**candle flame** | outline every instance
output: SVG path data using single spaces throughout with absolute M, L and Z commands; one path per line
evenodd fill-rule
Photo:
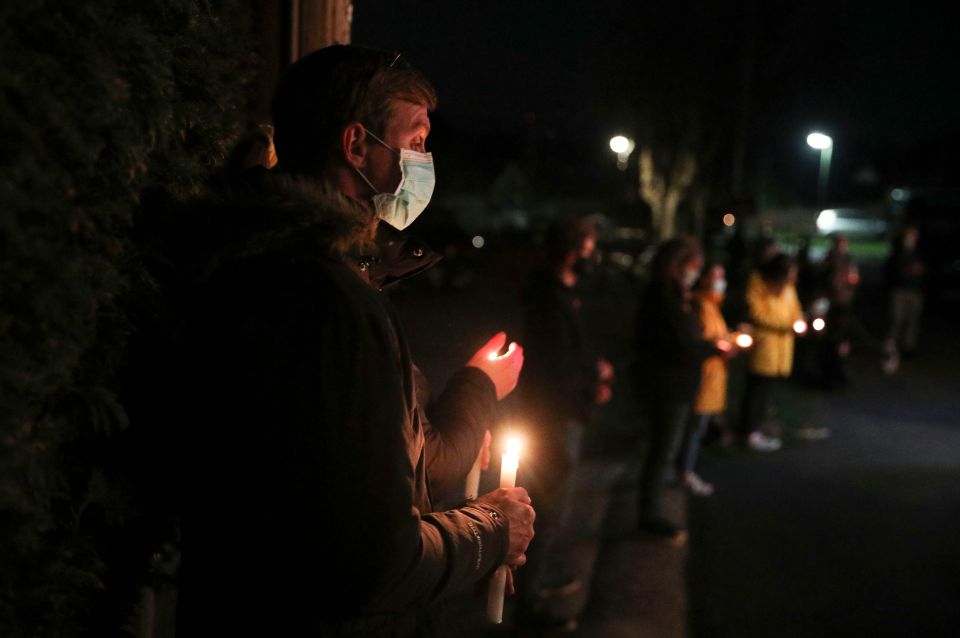
M 514 456 L 519 456 L 520 450 L 522 446 L 521 441 L 519 437 L 512 437 L 507 440 L 507 454 Z
M 812 326 L 815 331 L 820 331 L 824 330 L 825 326 L 825 321 L 821 318 L 817 318 L 812 322 Z
M 807 330 L 807 325 L 805 321 L 801 320 L 797 320 L 793 325 L 794 331 L 798 334 L 804 334 Z
M 753 340 L 751 336 L 746 334 L 742 334 L 736 335 L 735 341 L 738 347 L 743 348 L 747 348 L 753 345 Z
M 508 347 L 506 353 L 502 357 L 506 357 L 512 354 L 516 350 L 517 346 L 516 342 L 512 342 Z M 501 358 L 498 354 L 499 350 L 491 352 L 488 356 L 488 359 L 492 361 Z

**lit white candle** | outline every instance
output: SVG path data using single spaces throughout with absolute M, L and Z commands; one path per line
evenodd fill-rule
M 507 573 L 509 569 L 506 565 L 501 565 L 494 574 L 489 585 L 487 607 L 487 616 L 489 621 L 496 624 L 502 623 L 506 581 Z M 519 460 L 520 440 L 511 437 L 507 445 L 507 452 L 502 455 L 500 483 L 500 488 L 510 488 L 515 487 Z
M 508 441 L 507 448 L 507 452 L 502 455 L 500 485 L 501 488 L 511 488 L 516 486 L 516 477 L 519 464 L 519 459 L 520 441 L 516 438 L 512 438 Z

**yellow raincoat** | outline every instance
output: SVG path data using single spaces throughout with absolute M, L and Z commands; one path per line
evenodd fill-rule
M 802 309 L 794 286 L 790 284 L 785 286 L 779 295 L 773 295 L 758 273 L 752 273 L 747 288 L 747 297 L 750 319 L 754 327 L 754 345 L 749 357 L 749 370 L 754 374 L 770 377 L 788 377 L 792 369 L 794 349 L 794 335 L 793 326 L 796 321 L 802 319 Z
M 728 365 L 727 360 L 722 356 L 712 356 L 705 360 L 702 367 L 701 383 L 693 408 L 694 414 L 719 414 L 725 412 L 727 399 Z M 696 296 L 699 303 L 699 317 L 703 331 L 703 339 L 714 342 L 728 337 L 728 329 L 720 309 L 721 295 L 709 292 L 701 292 Z

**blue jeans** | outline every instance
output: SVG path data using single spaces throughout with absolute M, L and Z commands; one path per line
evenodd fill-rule
M 688 420 L 681 451 L 681 455 L 678 460 L 678 468 L 683 472 L 693 472 L 700 449 L 702 439 L 705 434 L 713 414 L 692 414 Z

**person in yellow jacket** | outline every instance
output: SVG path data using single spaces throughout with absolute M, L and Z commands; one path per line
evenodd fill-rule
M 785 254 L 778 254 L 762 264 L 748 282 L 747 299 L 750 320 L 754 328 L 754 345 L 748 360 L 748 370 L 740 423 L 740 432 L 747 446 L 758 451 L 775 451 L 782 446 L 780 438 L 764 435 L 759 428 L 769 406 L 771 389 L 779 381 L 789 377 L 793 364 L 795 331 L 801 324 L 804 330 L 802 309 L 795 288 L 797 269 L 792 259 Z
M 682 482 L 693 495 L 700 496 L 710 496 L 715 489 L 705 481 L 694 471 L 701 441 L 712 417 L 725 413 L 727 404 L 728 361 L 737 351 L 732 349 L 706 359 L 702 365 L 700 386 L 692 408 L 678 462 Z M 719 264 L 712 264 L 706 269 L 695 287 L 693 296 L 704 338 L 710 341 L 729 340 L 730 334 L 721 310 L 727 284 L 725 268 Z

